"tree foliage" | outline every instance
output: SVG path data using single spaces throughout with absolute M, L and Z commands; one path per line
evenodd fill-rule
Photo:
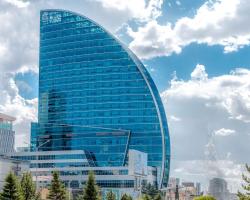
M 51 182 L 51 185 L 49 189 L 49 193 L 48 198 L 50 200 L 65 200 L 67 199 L 66 190 L 64 184 L 60 181 L 59 177 L 59 173 L 57 172 L 53 172 L 53 178 Z
M 116 196 L 115 195 L 112 191 L 112 190 L 108 192 L 106 196 L 106 200 L 116 200 Z
M 24 198 L 24 200 L 34 200 L 38 198 L 38 195 L 36 193 L 36 187 L 32 179 L 32 177 L 31 173 L 24 173 L 21 180 L 21 187 Z
M 151 196 L 146 194 L 142 196 L 142 200 L 152 200 Z
M 161 194 L 159 192 L 156 196 L 155 194 L 154 200 L 162 200 Z
M 132 197 L 130 195 L 124 194 L 123 194 L 121 198 L 121 200 L 132 200 Z
M 202 196 L 194 198 L 194 200 L 216 200 L 214 197 L 210 196 Z
M 159 198 L 160 192 L 157 188 L 157 187 L 149 183 L 148 184 L 142 185 L 142 194 L 144 194 L 144 197 L 147 198 L 153 199 L 157 197 Z
M 4 183 L 3 191 L 0 196 L 0 200 L 24 200 L 20 184 L 18 180 L 15 175 L 12 172 L 8 174 L 5 180 L 5 185 Z
M 100 198 L 98 191 L 98 187 L 95 181 L 95 177 L 93 172 L 91 172 L 93 171 L 89 172 L 88 179 L 83 191 L 83 195 L 78 195 L 77 200 L 99 200 Z
M 242 186 L 244 191 L 245 191 L 244 193 L 238 192 L 238 196 L 240 200 L 250 200 L 250 176 L 249 178 L 250 172 L 250 165 L 249 167 L 246 163 L 246 171 L 247 169 L 248 176 L 244 174 L 243 173 L 242 178 L 245 183 L 246 184 Z

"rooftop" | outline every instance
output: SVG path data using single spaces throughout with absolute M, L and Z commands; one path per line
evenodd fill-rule
M 17 119 L 13 117 L 2 113 L 0 113 L 0 122 L 2 120 L 11 121 L 11 122 L 16 120 Z

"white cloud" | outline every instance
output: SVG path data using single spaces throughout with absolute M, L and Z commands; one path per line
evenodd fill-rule
M 0 71 L 3 73 L 13 73 L 22 72 L 30 70 L 37 72 L 38 52 L 38 31 L 39 33 L 38 22 L 34 21 L 39 19 L 39 13 L 36 13 L 32 6 L 28 6 L 21 8 L 11 4 L 18 1 L 7 1 L 12 3 L 8 3 L 4 1 L 0 1 L 0 5 L 2 9 L 0 11 L 1 28 L 0 35 Z M 26 1 L 22 3 L 27 3 Z
M 176 5 L 180 6 L 181 4 L 181 2 L 177 0 L 176 3 Z
M 181 119 L 175 116 L 171 115 L 170 118 L 171 121 L 177 122 L 181 121 Z
M 235 130 L 222 128 L 223 129 L 216 130 L 215 133 L 216 136 L 229 136 L 233 134 L 235 134 Z
M 175 168 L 172 175 L 173 175 L 177 176 L 181 174 L 182 177 L 182 181 L 201 181 L 204 188 L 205 190 L 208 186 L 209 185 L 204 185 L 204 183 L 208 183 L 208 181 L 214 177 L 218 177 L 223 178 L 229 183 L 229 189 L 232 188 L 233 192 L 237 192 L 238 188 L 240 188 L 242 183 L 241 179 L 241 175 L 244 167 L 244 165 L 238 164 L 232 161 L 226 160 L 213 161 L 203 160 L 191 160 L 187 161 L 180 161 L 173 163 L 175 164 Z M 217 168 L 219 168 L 220 169 L 222 174 L 218 174 L 217 172 Z
M 198 64 L 194 70 L 191 74 L 191 78 L 194 80 L 199 80 L 203 81 L 207 80 L 208 75 L 205 70 L 205 66 L 203 65 Z
M 145 27 L 139 27 L 138 31 L 134 31 L 130 28 L 128 28 L 128 33 L 133 39 L 129 46 L 139 57 L 144 58 L 151 58 L 157 56 L 169 55 L 171 52 L 179 53 L 181 52 L 181 48 L 179 44 L 178 43 L 177 38 L 175 34 L 172 30 L 171 24 L 168 24 L 164 26 L 159 25 L 156 20 L 152 20 L 145 25 Z
M 250 108 L 249 104 L 250 102 L 250 70 L 244 69 L 236 69 L 230 73 L 215 77 L 208 77 L 205 66 L 198 64 L 190 75 L 190 79 L 186 81 L 180 80 L 175 76 L 171 82 L 170 88 L 166 89 L 161 96 L 166 109 L 167 116 L 169 116 L 169 127 L 172 146 L 172 164 L 171 168 L 172 176 L 180 177 L 187 180 L 200 181 L 205 184 L 211 176 L 220 176 L 225 178 L 238 189 L 241 178 L 241 165 L 249 161 L 249 150 Z M 172 116 L 177 116 L 181 119 L 181 123 L 176 123 Z M 219 135 L 225 137 L 218 137 Z
M 20 8 L 23 8 L 28 6 L 29 4 L 29 2 L 28 1 L 18 0 L 5 0 L 5 1 L 14 5 Z
M 17 136 L 16 141 L 16 145 L 18 146 L 22 145 L 24 141 L 29 141 L 30 123 L 37 120 L 37 98 L 35 99 L 30 100 L 26 100 L 19 95 L 19 91 L 15 83 L 15 82 L 11 76 L 4 78 L 4 84 L 0 84 L 0 112 L 3 113 L 16 117 L 16 121 L 14 123 L 14 129 L 16 132 Z M 0 81 L 1 83 L 1 78 Z
M 249 78 L 250 74 L 250 71 L 246 69 L 237 69 L 233 71 L 228 75 L 223 75 L 218 77 L 214 77 L 210 79 L 207 79 L 207 74 L 206 74 L 204 66 L 198 64 L 191 75 L 192 79 L 190 81 L 172 80 L 170 89 L 163 93 L 163 97 L 174 96 L 179 97 L 191 98 L 195 97 L 200 99 L 206 101 L 206 107 L 213 106 L 217 106 L 224 109 L 228 112 L 230 118 L 235 119 L 241 120 L 246 122 L 250 122 L 250 92 L 249 90 L 250 86 L 250 82 Z
M 146 21 L 150 19 L 155 19 L 159 17 L 162 13 L 161 11 L 161 7 L 163 3 L 163 0 L 148 0 L 150 1 L 142 0 L 135 0 L 137 1 L 131 0 L 122 1 L 118 0 L 97 0 L 95 1 L 101 2 L 104 7 L 110 9 L 115 9 L 120 11 L 121 12 L 125 12 L 130 18 L 134 18 L 142 21 Z
M 16 132 L 16 145 L 19 146 L 23 144 L 23 141 L 28 141 L 30 130 L 30 121 L 36 121 L 37 117 L 37 99 L 27 100 L 20 95 L 19 88 L 25 89 L 30 89 L 30 86 L 20 82 L 16 83 L 15 80 L 15 75 L 18 73 L 25 73 L 31 71 L 37 73 L 38 51 L 38 31 L 39 33 L 38 25 L 39 21 L 34 21 L 39 19 L 39 14 L 29 2 L 15 0 L 13 1 L 8 0 L 4 1 L 0 1 L 0 18 L 1 22 L 0 39 L 0 112 L 14 116 L 16 120 L 14 123 L 14 129 Z
M 228 53 L 229 52 L 236 51 L 241 48 L 250 44 L 250 28 L 248 25 L 248 21 L 250 17 L 249 11 L 250 7 L 248 0 L 217 0 L 213 1 L 208 1 L 201 6 L 197 11 L 194 17 L 185 17 L 181 18 L 173 25 L 169 23 L 162 25 L 158 24 L 157 21 L 149 21 L 144 27 L 140 27 L 137 31 L 128 30 L 129 35 L 131 36 L 133 40 L 130 44 L 130 48 L 136 52 L 140 57 L 146 59 L 154 57 L 171 55 L 173 53 L 181 53 L 182 48 L 192 43 L 204 43 L 210 45 L 220 45 L 224 47 L 224 52 Z

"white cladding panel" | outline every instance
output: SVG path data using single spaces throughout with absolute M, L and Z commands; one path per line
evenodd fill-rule
M 129 175 L 136 175 L 147 176 L 147 163 L 148 159 L 147 157 L 147 153 L 141 152 L 142 151 L 133 150 L 129 150 Z

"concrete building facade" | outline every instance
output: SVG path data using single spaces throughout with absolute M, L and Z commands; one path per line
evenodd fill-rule
M 0 113 L 0 155 L 2 155 L 8 152 L 12 152 L 14 151 L 15 137 L 15 133 L 13 130 L 13 121 L 15 121 L 15 118 L 5 114 Z

